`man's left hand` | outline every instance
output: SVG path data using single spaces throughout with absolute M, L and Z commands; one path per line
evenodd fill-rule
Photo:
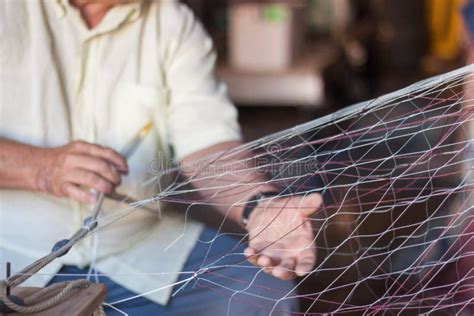
M 244 251 L 248 261 L 263 268 L 265 272 L 281 279 L 289 279 L 307 274 L 314 266 L 316 259 L 316 253 L 314 243 L 314 235 L 311 223 L 307 218 L 322 205 L 322 197 L 318 194 L 314 193 L 306 196 L 301 195 L 283 198 L 273 198 L 260 202 L 256 209 L 251 213 L 246 227 L 249 233 L 249 247 Z

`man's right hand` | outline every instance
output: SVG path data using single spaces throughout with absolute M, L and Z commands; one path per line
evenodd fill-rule
M 121 182 L 121 176 L 128 173 L 128 167 L 124 158 L 114 150 L 97 145 L 88 143 L 81 141 L 76 141 L 64 146 L 55 148 L 45 148 L 39 149 L 38 166 L 36 178 L 36 187 L 38 191 L 46 192 L 59 197 L 68 197 L 83 203 L 94 203 L 96 200 L 96 195 L 90 189 L 110 195 Z

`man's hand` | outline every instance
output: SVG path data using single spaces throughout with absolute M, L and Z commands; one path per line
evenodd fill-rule
M 316 257 L 312 227 L 308 217 L 320 207 L 322 199 L 318 193 L 305 196 L 297 196 L 286 198 L 275 198 L 261 202 L 251 214 L 247 226 L 249 233 L 249 246 L 245 251 L 246 257 L 252 264 L 260 266 L 267 272 L 280 279 L 291 279 L 297 275 L 301 276 L 311 271 L 315 263 Z
M 111 194 L 114 190 L 116 186 L 120 184 L 122 175 L 128 172 L 127 164 L 124 158 L 114 150 L 97 145 L 79 141 L 77 141 L 61 147 L 48 149 L 40 149 L 38 152 L 38 171 L 36 177 L 36 185 L 38 190 L 52 194 L 60 197 L 69 197 L 75 200 L 85 203 L 94 203 L 97 196 L 86 188 L 107 194 Z

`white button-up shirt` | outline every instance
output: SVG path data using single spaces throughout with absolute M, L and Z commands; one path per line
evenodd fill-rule
M 62 146 L 76 139 L 107 146 L 119 151 L 149 121 L 153 122 L 153 130 L 128 161 L 130 172 L 117 191 L 137 199 L 151 198 L 158 191 L 153 171 L 172 157 L 177 161 L 190 153 L 220 142 L 239 139 L 240 135 L 235 109 L 226 97 L 225 88 L 214 79 L 215 56 L 211 41 L 201 26 L 186 7 L 171 0 L 138 2 L 113 7 L 96 28 L 88 29 L 77 10 L 66 0 L 1 0 L 0 5 L 0 137 L 42 147 Z M 94 257 L 97 268 L 116 282 L 140 294 L 164 286 L 164 290 L 149 294 L 148 298 L 163 305 L 168 301 L 171 289 L 168 285 L 174 282 L 202 229 L 201 224 L 190 220 L 185 223 L 183 215 L 163 206 L 161 220 L 155 211 L 160 206 L 155 203 L 144 209 L 126 210 L 126 205 L 108 200 L 103 206 L 101 226 L 96 236 L 80 243 L 64 257 L 45 268 L 29 284 L 44 286 L 64 263 L 86 267 Z M 12 190 L 0 190 L 0 264 L 11 260 L 15 271 L 49 252 L 54 242 L 70 236 L 90 213 L 90 206 L 40 193 Z

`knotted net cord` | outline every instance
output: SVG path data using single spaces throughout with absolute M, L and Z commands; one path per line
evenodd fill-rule
M 149 199 L 132 203 L 126 208 L 99 217 L 98 221 L 106 224 L 84 232 L 80 236 L 97 233 L 148 203 L 162 202 L 191 205 L 186 216 L 194 206 L 223 206 L 231 208 L 247 201 L 238 201 L 232 205 L 217 205 L 213 201 L 216 195 L 225 196 L 252 189 L 268 182 L 281 188 L 280 198 L 319 192 L 324 198 L 324 204 L 311 219 L 315 236 L 313 246 L 318 254 L 317 263 L 311 272 L 296 283 L 294 290 L 309 284 L 314 288 L 308 294 L 280 293 L 279 298 L 265 298 L 265 291 L 258 295 L 275 303 L 268 314 L 278 310 L 278 302 L 296 298 L 305 302 L 306 313 L 356 313 L 375 314 L 383 312 L 400 313 L 460 312 L 472 306 L 474 286 L 472 238 L 474 234 L 472 192 L 474 178 L 472 174 L 474 157 L 472 129 L 474 103 L 468 88 L 472 81 L 473 64 L 457 70 L 419 82 L 408 87 L 372 100 L 354 105 L 327 116 L 260 139 L 219 154 L 198 160 L 195 175 L 185 178 L 178 176 L 184 172 L 178 168 L 158 170 L 155 181 L 172 174 L 174 180 L 159 194 Z M 190 277 L 173 285 L 186 286 L 191 280 L 200 281 L 217 290 L 225 290 L 235 293 L 248 291 L 232 289 L 220 282 L 208 279 L 207 275 L 218 275 L 223 268 L 245 269 L 243 260 L 224 265 L 219 264 L 220 259 L 233 253 L 230 249 L 217 258 L 205 258 L 196 271 L 185 271 Z M 268 181 L 239 180 L 239 174 L 250 169 L 269 175 Z M 24 270 L 6 281 L 11 286 L 23 282 L 25 278 L 40 269 Z M 209 187 L 198 188 L 191 185 L 200 181 L 209 181 Z M 115 306 L 147 293 L 110 303 Z M 453 276 L 443 279 L 447 271 L 453 271 Z M 249 235 L 241 233 L 240 238 L 243 243 Z M 228 177 L 235 177 L 236 181 L 229 185 Z M 255 153 L 249 158 L 243 154 L 249 152 Z

